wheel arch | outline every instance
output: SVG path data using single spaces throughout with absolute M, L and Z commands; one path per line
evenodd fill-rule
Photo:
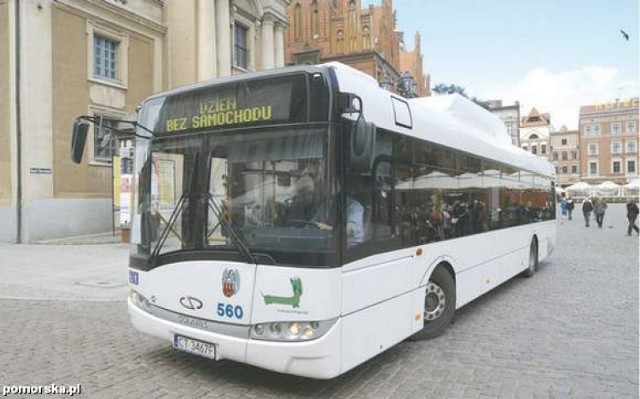
M 423 276 L 420 281 L 419 287 L 426 286 L 431 276 L 437 268 L 442 267 L 446 269 L 449 273 L 457 286 L 457 280 L 455 271 L 457 264 L 453 258 L 447 255 L 445 255 L 437 258 L 428 266 Z

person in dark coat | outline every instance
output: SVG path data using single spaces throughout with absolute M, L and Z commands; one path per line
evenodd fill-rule
M 627 209 L 627 216 L 629 224 L 628 227 L 627 236 L 632 236 L 632 230 L 636 231 L 637 235 L 640 235 L 640 231 L 638 226 L 635 223 L 639 213 L 639 209 L 637 204 L 631 199 L 626 205 Z
M 589 227 L 589 220 L 591 216 L 591 214 L 593 210 L 593 205 L 590 199 L 588 197 L 583 200 L 582 205 L 582 211 L 584 216 L 585 222 L 585 227 Z
M 605 201 L 600 197 L 596 197 L 593 203 L 593 205 L 596 221 L 598 225 L 599 228 L 602 228 L 604 216 L 607 208 L 607 205 Z

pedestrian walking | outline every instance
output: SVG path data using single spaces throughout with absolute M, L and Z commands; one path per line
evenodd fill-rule
M 573 199 L 569 197 L 567 197 L 567 206 L 568 220 L 571 221 L 572 219 L 572 213 L 574 209 L 575 204 Z
M 593 205 L 591 201 L 587 196 L 583 201 L 582 204 L 582 211 L 584 216 L 585 222 L 585 227 L 589 227 L 589 222 L 593 209 Z
M 605 201 L 601 197 L 597 196 L 594 201 L 593 206 L 594 211 L 596 220 L 597 223 L 599 228 L 602 228 L 604 216 L 607 208 L 607 205 Z
M 568 213 L 567 206 L 567 201 L 565 197 L 565 196 L 564 192 L 561 196 L 562 199 L 561 200 L 560 206 L 562 218 L 561 224 L 563 224 L 567 217 L 567 211 Z
M 627 216 L 629 224 L 628 227 L 627 236 L 632 236 L 632 230 L 636 231 L 637 235 L 640 235 L 640 231 L 639 227 L 635 223 L 638 217 L 639 211 L 638 205 L 631 199 L 626 205 L 627 209 Z

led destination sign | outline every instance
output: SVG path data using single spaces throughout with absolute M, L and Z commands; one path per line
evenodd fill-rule
M 236 98 L 227 98 L 208 103 L 200 104 L 199 110 L 200 114 L 189 117 L 175 117 L 166 120 L 164 130 L 168 132 L 191 129 L 211 128 L 228 126 L 263 121 L 268 121 L 273 119 L 273 105 L 266 105 L 251 107 L 238 108 Z
M 300 122 L 306 119 L 307 100 L 305 78 L 304 74 L 263 80 L 251 81 L 222 86 L 213 86 L 167 97 L 162 106 L 159 119 L 156 125 L 156 130 L 165 133 L 175 133 L 203 129 L 221 129 L 242 126 Z

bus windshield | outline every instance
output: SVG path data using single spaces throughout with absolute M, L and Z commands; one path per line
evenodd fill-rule
M 227 133 L 167 137 L 151 141 L 147 161 L 140 174 L 139 212 L 141 216 L 140 252 L 155 262 L 165 255 L 189 252 L 190 259 L 234 259 L 250 262 L 284 265 L 322 267 L 335 263 L 337 239 L 335 208 L 326 204 L 335 203 L 335 187 L 328 160 L 329 124 L 239 131 Z

